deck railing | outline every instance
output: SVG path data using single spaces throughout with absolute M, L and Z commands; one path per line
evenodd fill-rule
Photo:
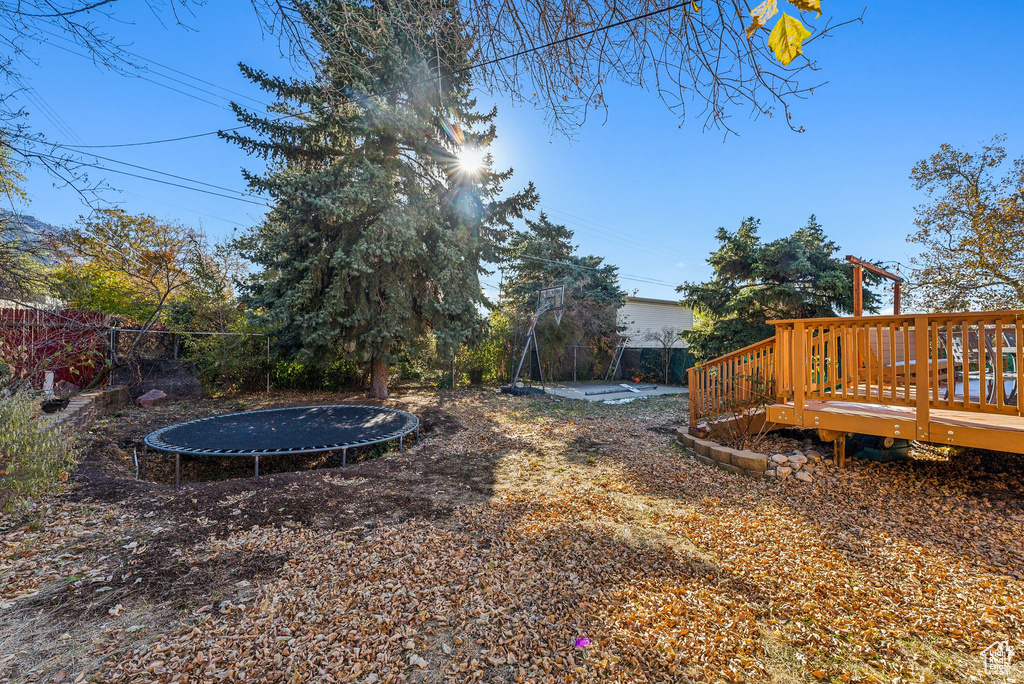
M 777 394 L 780 401 L 793 403 L 799 412 L 807 399 L 840 401 L 916 407 L 919 425 L 926 425 L 929 411 L 936 408 L 1022 416 L 1017 375 L 1024 362 L 1024 311 L 982 312 L 811 319 L 776 321 L 776 358 Z
M 759 388 L 770 387 L 776 402 L 792 404 L 799 415 L 807 400 L 856 402 L 915 408 L 919 427 L 928 425 L 929 412 L 935 408 L 1023 416 L 1017 376 L 1024 364 L 1024 310 L 887 316 L 844 317 L 771 321 L 776 325 L 776 336 L 690 369 L 690 426 L 722 416 L 734 407 L 755 399 Z
M 752 402 L 756 402 L 762 397 L 769 398 L 775 396 L 775 374 L 776 370 L 775 337 L 753 344 L 693 368 L 689 369 L 689 397 L 690 425 L 693 429 L 701 422 L 718 418 L 729 413 L 745 410 Z

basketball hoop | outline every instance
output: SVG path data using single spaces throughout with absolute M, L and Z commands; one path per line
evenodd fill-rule
M 520 387 L 520 375 L 527 358 L 530 358 L 530 370 L 528 374 L 531 378 L 535 369 L 541 383 L 542 391 L 546 389 L 544 385 L 543 374 L 535 329 L 539 318 L 546 312 L 552 312 L 556 321 L 559 326 L 565 309 L 564 300 L 565 285 L 554 286 L 538 290 L 537 308 L 535 314 L 529 318 L 529 326 L 526 332 L 522 355 L 517 368 L 509 385 L 502 390 L 517 394 L 525 392 L 525 388 Z

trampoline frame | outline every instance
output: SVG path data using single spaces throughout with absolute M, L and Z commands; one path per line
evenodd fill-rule
M 149 449 L 164 453 L 173 453 L 175 461 L 175 488 L 180 485 L 180 455 L 215 456 L 231 456 L 252 457 L 254 461 L 254 476 L 259 478 L 259 462 L 261 456 L 295 454 L 293 455 L 342 451 L 342 467 L 347 466 L 347 449 L 375 445 L 398 439 L 400 453 L 404 448 L 404 438 L 414 431 L 418 444 L 420 433 L 420 419 L 413 414 L 399 409 L 371 405 L 335 404 L 287 407 L 249 411 L 209 416 L 163 427 L 148 434 L 144 439 L 144 456 L 148 454 Z M 184 447 L 161 441 L 160 436 L 166 431 L 183 426 L 199 424 L 208 421 L 222 418 L 249 414 L 294 411 L 305 408 L 311 409 L 324 408 L 358 408 L 397 414 L 402 414 L 407 417 L 406 424 L 398 430 L 372 440 L 359 440 L 318 446 L 259 450 L 201 449 Z

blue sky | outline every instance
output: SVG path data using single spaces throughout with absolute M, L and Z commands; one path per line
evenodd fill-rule
M 1010 157 L 1024 155 L 1024 90 L 1021 85 L 1017 29 L 1024 21 L 1024 3 L 978 2 L 968 11 L 959 3 L 874 2 L 866 2 L 865 21 L 808 47 L 828 84 L 794 107 L 794 121 L 808 130 L 797 135 L 777 119 L 748 120 L 744 111 L 734 111 L 738 137 L 703 131 L 696 117 L 682 124 L 651 91 L 613 85 L 606 94 L 611 107 L 605 124 L 599 116 L 582 127 L 572 141 L 549 131 L 543 112 L 510 104 L 500 93 L 480 94 L 481 102 L 499 105 L 496 165 L 517 170 L 511 189 L 534 180 L 549 215 L 573 228 L 582 251 L 603 256 L 624 274 L 665 284 L 623 279 L 622 286 L 648 297 L 675 298 L 672 285 L 709 276 L 706 260 L 719 225 L 734 229 L 746 215 L 760 217 L 765 239 L 789 233 L 814 213 L 843 251 L 876 260 L 906 262 L 915 249 L 905 241 L 922 195 L 913 190 L 907 175 L 915 161 L 933 153 L 943 141 L 969 149 L 999 133 L 1007 133 Z M 174 137 L 236 125 L 224 99 L 190 90 L 209 104 L 142 80 L 107 72 L 60 48 L 66 44 L 55 38 L 32 50 L 37 63 L 22 66 L 36 101 L 26 100 L 33 125 L 54 140 L 96 145 Z M 118 34 L 137 54 L 263 101 L 268 99 L 242 79 L 235 64 L 240 61 L 283 73 L 288 69 L 272 39 L 264 39 L 246 1 L 224 1 L 197 8 L 189 29 L 163 25 L 150 14 L 119 15 Z M 259 220 L 256 206 L 96 170 L 122 193 L 109 195 L 127 209 L 202 226 L 217 238 Z M 178 143 L 96 151 L 108 157 L 242 190 L 240 167 L 255 165 L 243 153 L 213 136 Z M 58 187 L 42 169 L 28 169 L 29 212 L 50 223 L 67 223 L 86 210 L 73 190 Z M 839 17 L 858 14 L 865 4 L 822 0 Z M 53 110 L 49 118 L 40 112 L 39 100 Z

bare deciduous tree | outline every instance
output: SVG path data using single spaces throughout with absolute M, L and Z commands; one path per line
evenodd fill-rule
M 922 309 L 953 311 L 1024 307 L 1024 156 L 1015 160 L 997 177 L 1006 159 L 1003 136 L 999 136 L 983 146 L 980 152 L 964 152 L 944 143 L 937 153 L 915 164 L 911 177 L 917 189 L 926 191 L 930 201 L 917 207 L 916 230 L 908 239 L 922 246 L 924 250 L 912 260 L 913 272 L 908 293 L 913 303 Z
M 791 127 L 790 102 L 810 94 L 818 84 L 807 84 L 803 78 L 817 67 L 805 56 L 783 67 L 768 46 L 766 27 L 751 26 L 754 7 L 745 0 L 574 0 L 566 3 L 549 0 L 365 0 L 376 12 L 405 18 L 409 36 L 417 36 L 438 62 L 450 68 L 464 68 L 456 53 L 447 53 L 433 37 L 454 23 L 463 25 L 475 44 L 474 76 L 479 83 L 545 109 L 555 130 L 569 132 L 594 112 L 607 113 L 606 87 L 614 81 L 651 89 L 682 119 L 693 105 L 706 127 L 730 131 L 729 118 L 734 111 L 781 118 Z M 6 45 L 9 54 L 0 71 L 17 77 L 17 58 L 31 58 L 29 45 L 46 39 L 55 31 L 73 40 L 101 65 L 130 71 L 139 65 L 124 46 L 125 38 L 111 33 L 118 25 L 115 13 L 125 0 L 26 0 L 0 5 L 0 45 Z M 336 0 L 250 0 L 264 31 L 278 38 L 282 51 L 302 67 L 318 71 L 323 59 L 333 59 L 310 40 L 328 18 L 334 26 L 350 20 L 352 37 L 363 33 L 366 13 L 349 12 L 350 3 Z M 147 7 L 171 22 L 185 27 L 202 3 L 198 0 L 146 0 Z M 830 34 L 838 27 L 860 17 L 845 20 L 821 19 L 804 46 Z
M 648 340 L 657 343 L 659 347 L 663 369 L 664 384 L 669 384 L 669 378 L 672 356 L 672 352 L 676 345 L 681 339 L 680 330 L 673 326 L 666 326 L 657 331 L 648 331 L 644 337 Z

